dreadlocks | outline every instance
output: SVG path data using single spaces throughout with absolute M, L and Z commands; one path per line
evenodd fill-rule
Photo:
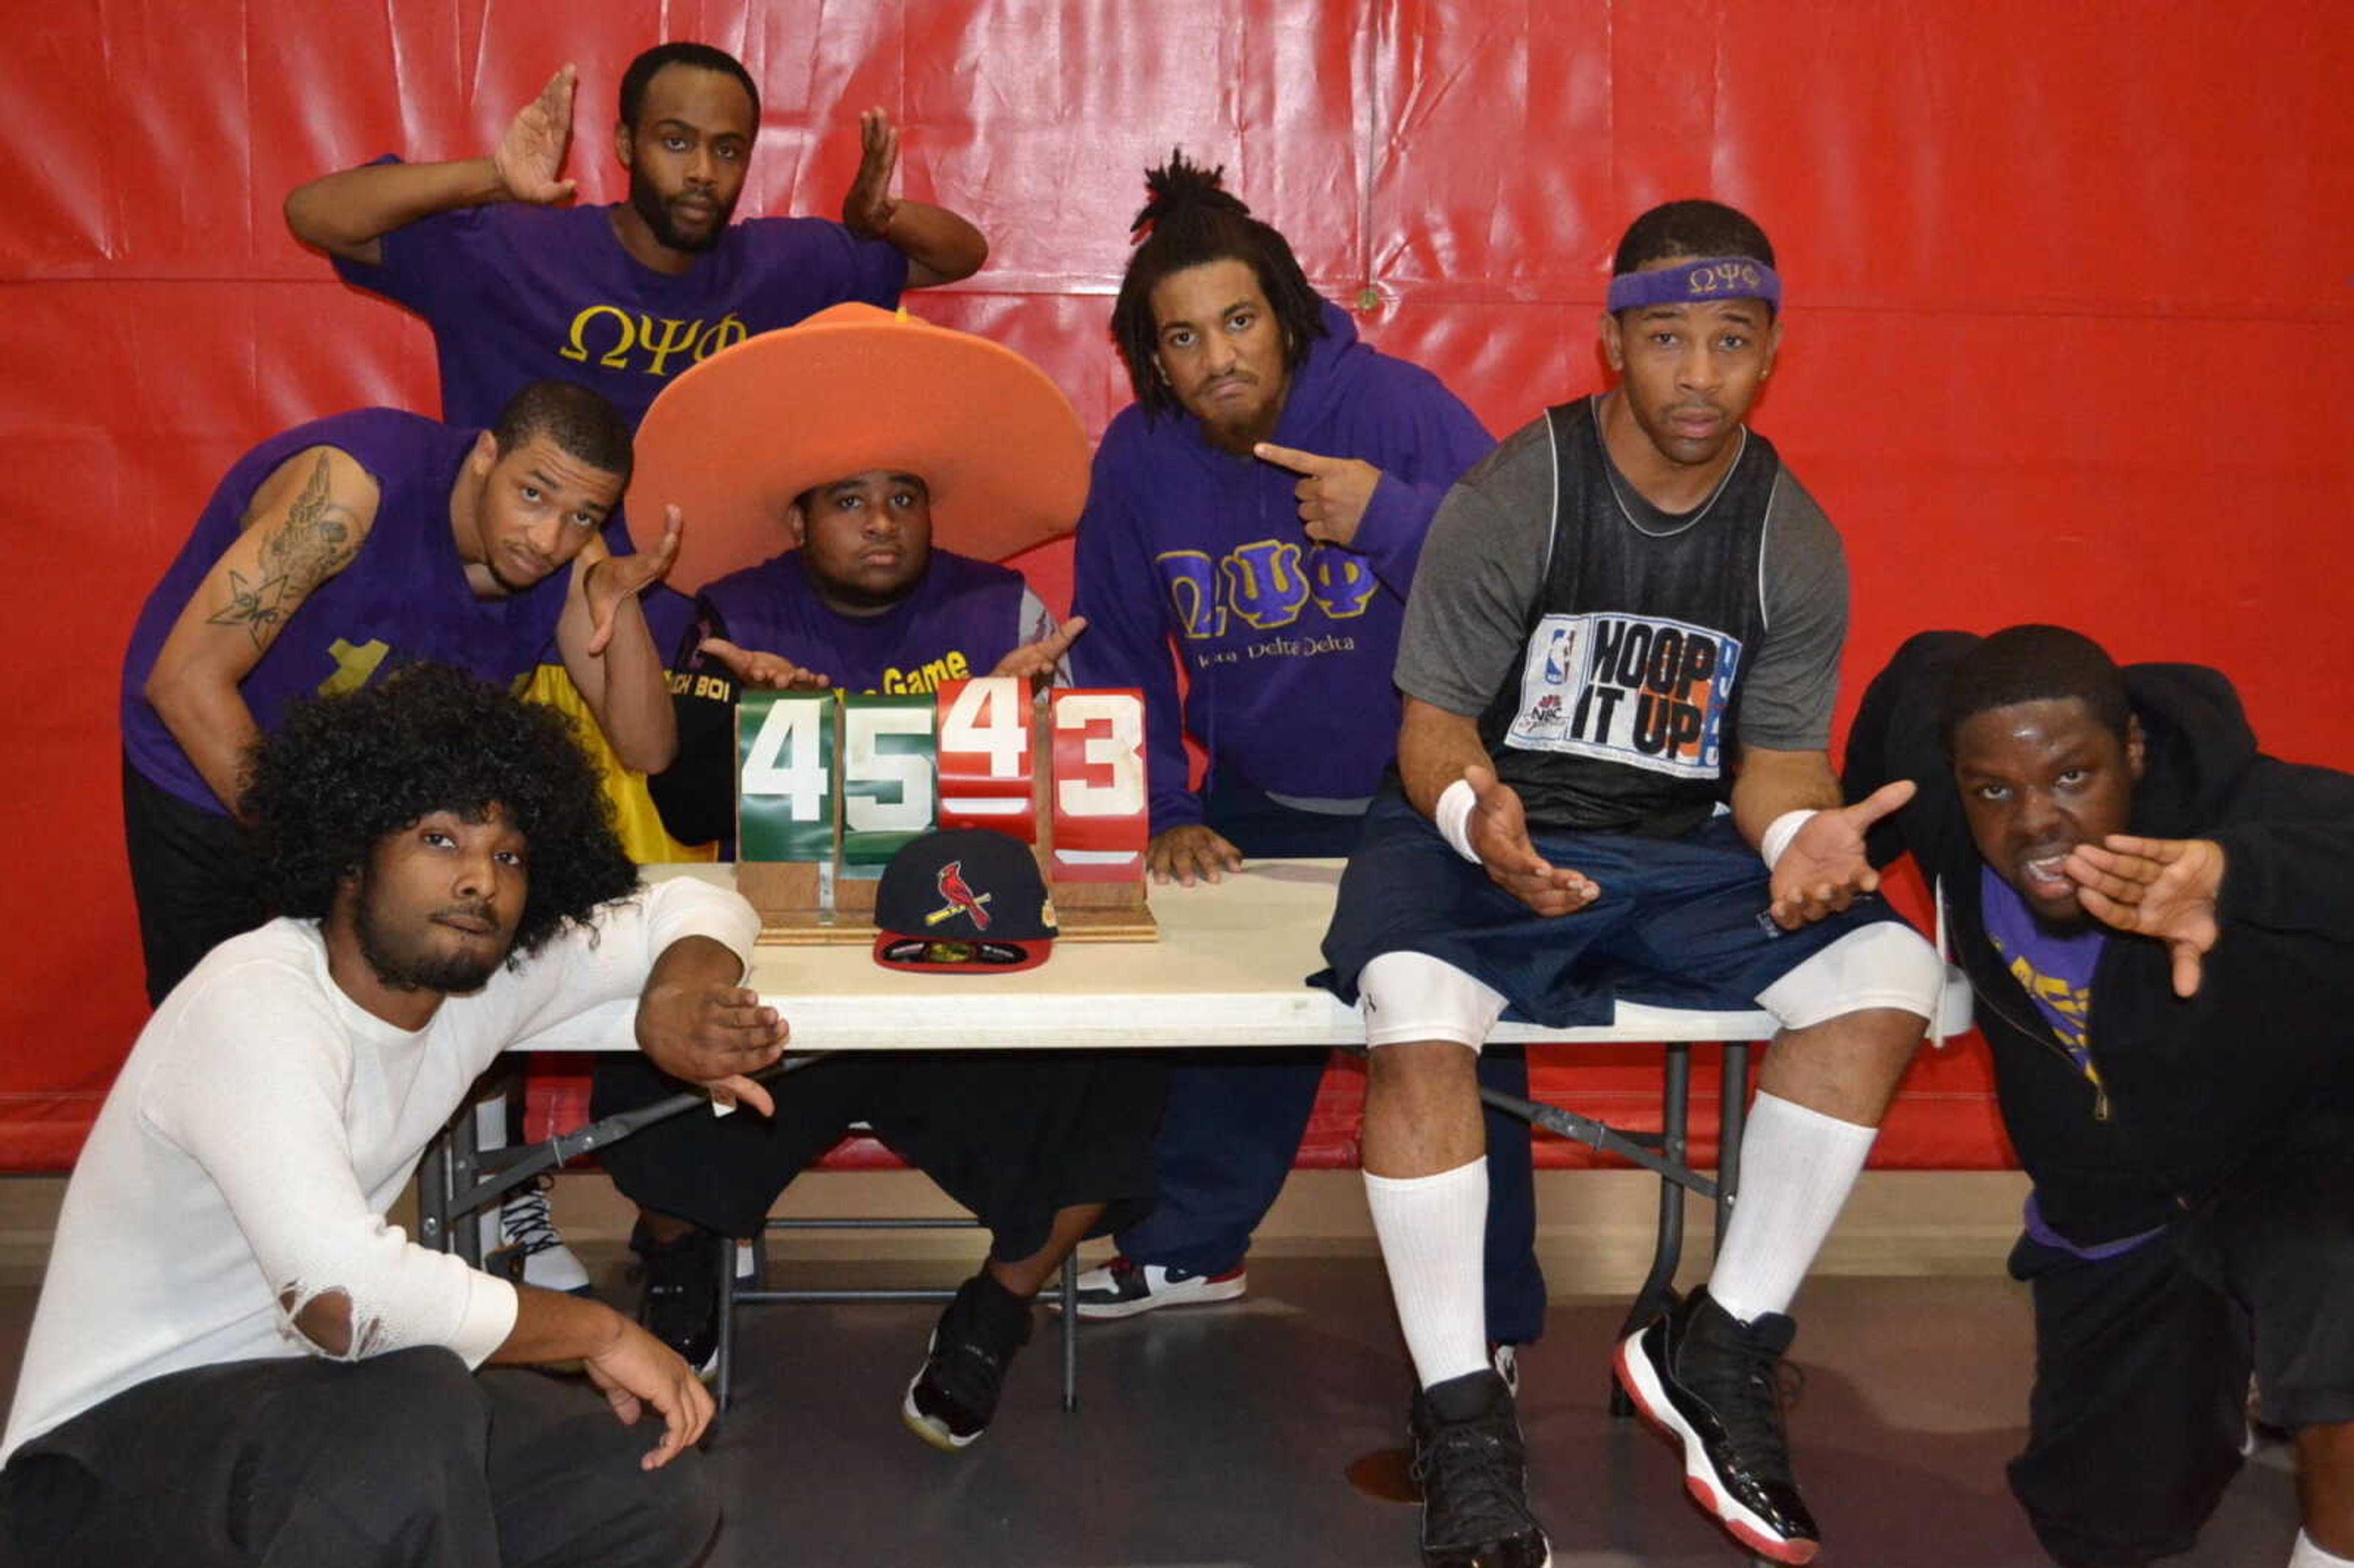
M 1223 186 L 1224 166 L 1206 170 L 1174 149 L 1168 163 L 1145 174 L 1150 198 L 1131 223 L 1131 234 L 1140 240 L 1126 271 L 1112 315 L 1111 334 L 1129 371 L 1137 401 L 1151 418 L 1176 411 L 1181 405 L 1155 371 L 1157 328 L 1151 301 L 1156 288 L 1172 274 L 1220 260 L 1237 260 L 1252 268 L 1283 334 L 1286 372 L 1297 371 L 1314 340 L 1324 335 L 1321 300 L 1310 284 L 1288 241 L 1271 226 L 1252 217 L 1248 207 Z

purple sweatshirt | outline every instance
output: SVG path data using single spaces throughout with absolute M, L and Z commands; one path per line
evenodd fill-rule
M 485 600 L 472 592 L 453 537 L 450 506 L 461 467 L 479 433 L 393 409 L 372 408 L 338 415 L 294 428 L 259 445 L 241 458 L 217 487 L 189 539 L 142 609 L 126 657 L 120 699 L 124 744 L 132 764 L 148 779 L 200 810 L 227 813 L 144 694 L 144 685 L 177 618 L 207 573 L 239 536 L 244 511 L 268 476 L 294 454 L 317 445 L 343 450 L 375 481 L 380 493 L 374 523 L 355 558 L 304 599 L 239 688 L 262 733 L 275 733 L 290 704 L 300 697 L 354 689 L 407 664 L 429 660 L 456 665 L 488 682 L 504 684 L 531 671 L 550 643 L 567 596 L 570 570 L 559 570 L 519 595 Z
M 1202 802 L 1189 789 L 1184 733 L 1207 749 L 1211 764 L 1272 795 L 1336 800 L 1370 798 L 1394 752 L 1401 707 L 1391 676 L 1407 595 L 1425 534 L 1445 493 L 1494 442 L 1474 415 L 1431 373 L 1362 344 L 1350 316 L 1328 302 L 1322 311 L 1329 335 L 1316 341 L 1293 379 L 1273 441 L 1324 456 L 1363 459 L 1384 471 L 1351 549 L 1318 545 L 1305 537 L 1294 492 L 1300 476 L 1272 463 L 1229 454 L 1210 444 L 1197 420 L 1180 412 L 1153 418 L 1133 405 L 1112 420 L 1094 461 L 1091 493 L 1077 533 L 1074 612 L 1089 621 L 1070 655 L 1080 685 L 1141 687 L 1147 701 L 1152 832 L 1202 821 Z M 1181 717 L 1170 652 L 1172 641 L 1190 683 Z

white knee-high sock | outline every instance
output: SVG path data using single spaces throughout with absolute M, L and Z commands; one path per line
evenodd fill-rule
M 2301 1530 L 2286 1568 L 2354 1568 L 2354 1560 L 2331 1553 L 2314 1542 L 2308 1533 Z
M 1745 1322 L 1764 1314 L 1786 1311 L 1861 1172 L 1878 1129 L 1835 1118 L 1760 1091 L 1755 1100 L 1741 1144 L 1740 1188 L 1708 1287 L 1711 1295 L 1732 1317 Z
M 1406 1343 L 1422 1388 L 1486 1368 L 1483 1255 L 1489 1182 L 1485 1156 L 1468 1164 L 1431 1176 L 1396 1179 L 1364 1173 L 1367 1198 Z

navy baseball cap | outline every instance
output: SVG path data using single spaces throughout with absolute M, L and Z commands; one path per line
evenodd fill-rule
M 876 889 L 875 919 L 880 931 L 874 948 L 875 960 L 885 968 L 940 973 L 1011 973 L 1036 967 L 1046 959 L 1057 932 L 1055 913 L 1035 859 L 1027 845 L 991 829 L 936 831 L 908 842 L 887 863 Z

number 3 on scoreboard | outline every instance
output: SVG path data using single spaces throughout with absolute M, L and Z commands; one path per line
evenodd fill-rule
M 1057 771 L 1056 804 L 1062 814 L 1083 817 L 1126 817 L 1143 810 L 1146 804 L 1143 747 L 1143 705 L 1135 693 L 1068 691 L 1055 694 L 1054 714 L 1058 752 L 1064 751 L 1065 732 L 1079 730 L 1084 736 L 1079 757 L 1082 768 Z
M 1055 876 L 1068 881 L 1128 881 L 1140 876 L 1148 828 L 1143 704 L 1137 691 L 1060 691 L 1050 695 L 1055 759 L 1054 810 Z

